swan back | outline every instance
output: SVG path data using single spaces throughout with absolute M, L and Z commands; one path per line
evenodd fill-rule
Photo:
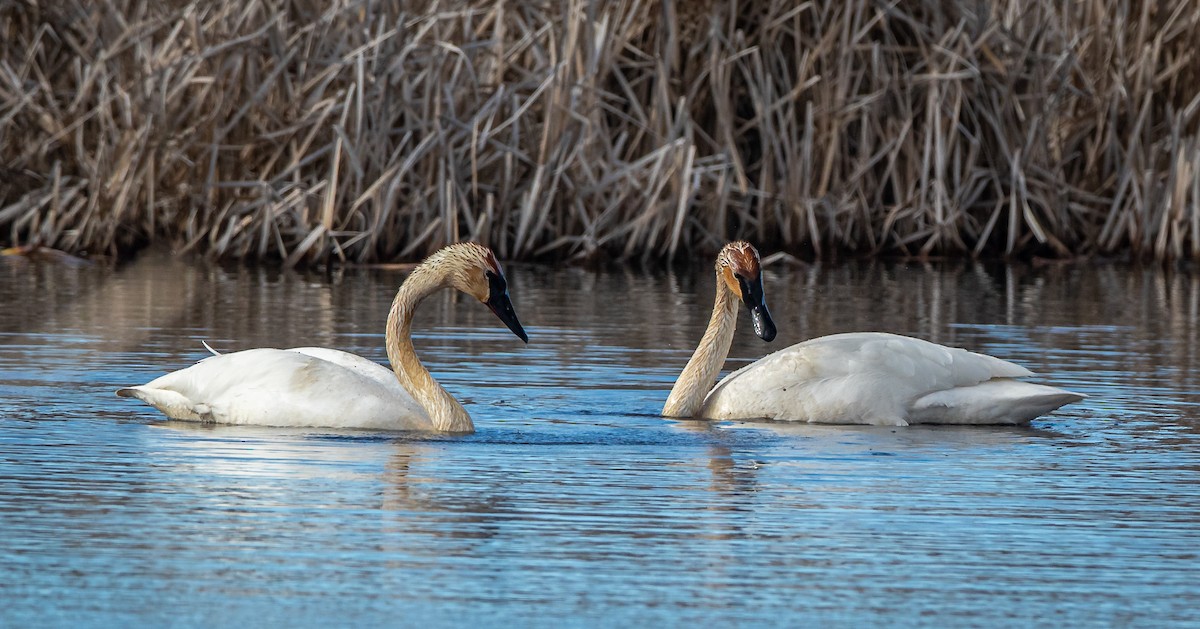
M 365 358 L 348 352 L 326 348 L 316 347 L 303 347 L 299 348 L 292 348 L 286 351 L 296 352 L 324 360 L 351 371 L 361 376 L 374 380 L 384 386 L 391 387 L 398 384 L 394 373 L 389 369 L 375 362 Z

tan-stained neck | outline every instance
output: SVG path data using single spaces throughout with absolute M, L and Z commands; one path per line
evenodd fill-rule
M 728 355 L 736 325 L 736 317 L 738 309 L 738 298 L 722 279 L 720 269 L 717 273 L 717 289 L 714 307 L 708 326 L 697 348 L 675 383 L 661 414 L 668 417 L 695 417 L 701 409 L 706 396 L 715 384 L 717 376 Z
M 398 290 L 387 318 L 385 338 L 386 349 L 391 366 L 401 385 L 425 410 L 436 430 L 447 432 L 469 433 L 474 431 L 473 422 L 463 406 L 437 382 L 417 357 L 411 339 L 411 324 L 416 306 L 430 294 L 449 285 L 451 269 L 443 265 L 421 265 L 414 270 Z

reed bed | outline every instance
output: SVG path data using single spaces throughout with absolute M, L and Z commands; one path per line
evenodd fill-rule
M 278 258 L 287 265 L 412 259 L 455 240 L 474 239 L 494 246 L 504 259 L 658 258 L 710 253 L 732 237 L 810 257 L 855 254 L 1014 256 L 1119 254 L 1164 260 L 1200 257 L 1200 0 L 1158 3 L 1127 0 L 880 1 L 553 0 L 547 1 L 213 0 L 0 0 L 0 241 L 116 256 L 155 240 L 222 258 Z

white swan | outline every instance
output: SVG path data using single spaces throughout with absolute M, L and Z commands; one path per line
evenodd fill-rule
M 1033 375 L 1025 368 L 997 358 L 908 337 L 882 333 L 848 333 L 817 338 L 780 350 L 732 373 L 712 387 L 728 353 L 735 328 L 739 298 L 749 307 L 757 336 L 772 341 L 776 330 L 765 304 L 758 253 L 748 242 L 733 242 L 724 247 L 716 260 L 717 294 L 712 316 L 701 342 L 674 385 L 662 412 L 663 416 L 714 419 L 766 419 L 813 422 L 885 425 L 932 424 L 1021 424 L 1086 396 L 1061 389 L 1013 379 Z
M 385 344 L 392 370 L 354 354 L 326 348 L 253 349 L 209 357 L 190 367 L 164 375 L 147 384 L 119 389 L 116 395 L 140 399 L 175 419 L 257 425 L 421 430 L 467 433 L 475 429 L 468 413 L 432 376 L 416 357 L 411 339 L 411 325 L 415 308 L 427 295 L 449 286 L 471 295 L 487 305 L 513 333 L 527 343 L 527 337 L 512 307 L 502 269 L 489 249 L 473 243 L 458 243 L 439 250 L 414 269 L 397 292 L 386 321 Z

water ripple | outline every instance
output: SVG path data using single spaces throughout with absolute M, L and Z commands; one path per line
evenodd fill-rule
M 330 283 L 286 275 L 262 282 L 249 271 L 205 273 L 185 268 L 171 304 L 128 274 L 69 269 L 106 289 L 48 299 L 47 275 L 0 282 L 0 299 L 29 294 L 35 314 L 0 310 L 0 620 L 7 626 L 283 624 L 297 626 L 409 624 L 633 625 L 1186 626 L 1200 622 L 1200 432 L 1195 319 L 1170 308 L 1189 301 L 1167 291 L 1163 308 L 1144 311 L 1079 300 L 1077 295 L 1118 295 L 1154 276 L 1112 268 L 1030 279 L 1010 269 L 996 287 L 975 284 L 990 275 L 897 267 L 772 271 L 768 286 L 783 340 L 769 346 L 739 333 L 730 367 L 806 336 L 858 329 L 884 329 L 970 347 L 1027 364 L 1049 381 L 1092 396 L 1026 428 L 892 428 L 663 420 L 656 412 L 704 325 L 712 288 L 692 278 L 515 266 L 511 287 L 532 341 L 525 347 L 474 302 L 435 298 L 418 318 L 417 346 L 433 372 L 471 410 L 480 430 L 469 436 L 218 426 L 169 421 L 111 391 L 203 358 L 202 338 L 224 348 L 326 344 L 382 360 L 382 322 L 396 277 L 366 273 Z M 641 328 L 666 302 L 680 311 L 672 326 Z M 910 296 L 901 303 L 880 303 L 880 294 Z

